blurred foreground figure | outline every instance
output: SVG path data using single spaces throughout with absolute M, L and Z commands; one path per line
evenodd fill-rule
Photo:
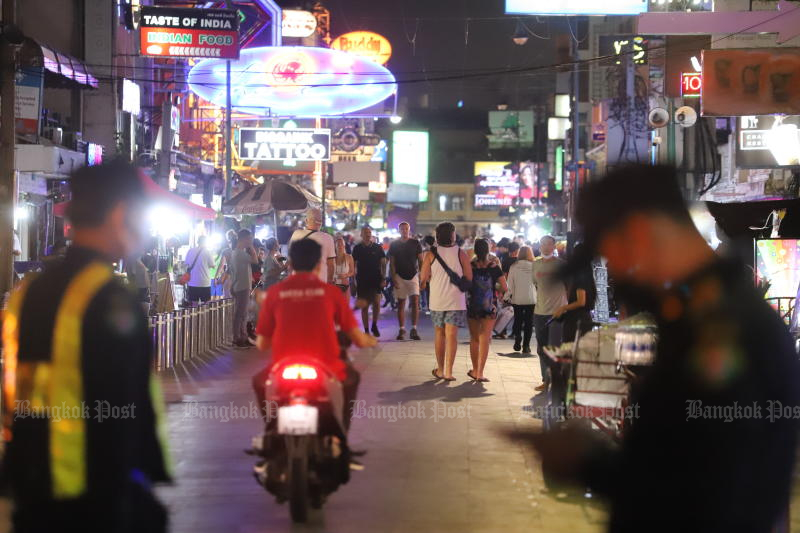
M 4 430 L 8 443 L 3 465 L 3 480 L 14 501 L 13 527 L 15 532 L 166 532 L 167 513 L 151 492 L 151 482 L 168 480 L 165 458 L 156 429 L 156 419 L 161 417 L 161 396 L 150 373 L 151 365 L 146 320 L 135 294 L 115 280 L 111 264 L 119 258 L 141 253 L 144 191 L 135 168 L 122 162 L 78 169 L 71 181 L 72 197 L 68 214 L 74 229 L 73 246 L 68 249 L 64 258 L 50 263 L 42 274 L 25 280 L 12 296 L 3 322 L 4 360 Z
M 586 235 L 583 257 L 575 257 L 569 266 L 575 271 L 597 254 L 607 258 L 610 273 L 617 283 L 617 294 L 628 306 L 651 312 L 657 319 L 660 334 L 656 362 L 642 383 L 631 413 L 634 418 L 620 449 L 594 444 L 598 440 L 573 428 L 534 437 L 546 471 L 555 476 L 587 485 L 611 498 L 611 532 L 679 531 L 718 532 L 769 532 L 786 517 L 797 441 L 798 362 L 789 333 L 779 317 L 758 294 L 738 264 L 716 256 L 693 226 L 679 189 L 674 170 L 665 167 L 633 166 L 616 170 L 602 180 L 589 184 L 581 193 L 577 214 Z

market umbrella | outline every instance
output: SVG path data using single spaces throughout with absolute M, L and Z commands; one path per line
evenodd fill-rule
M 265 214 L 271 211 L 303 211 L 309 208 L 320 204 L 321 200 L 300 186 L 282 181 L 270 181 L 245 190 L 222 204 L 222 212 L 226 215 L 250 215 Z

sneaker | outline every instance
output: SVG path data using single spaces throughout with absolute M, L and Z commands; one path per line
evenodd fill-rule
M 373 324 L 371 331 L 372 335 L 377 338 L 381 336 L 380 335 L 378 328 L 376 324 Z
M 547 385 L 546 383 L 542 383 L 542 384 L 534 388 L 535 391 L 540 392 L 544 391 L 547 389 Z
M 412 328 L 410 334 L 410 338 L 413 340 L 417 341 L 421 340 L 416 328 Z
M 405 329 L 401 328 L 398 333 L 396 340 L 401 341 L 405 339 Z
M 500 339 L 498 340 L 506 339 L 506 337 L 505 333 L 495 333 L 492 337 L 495 339 Z
M 521 349 L 522 348 L 520 340 L 515 340 L 513 347 L 513 349 L 515 352 L 519 352 Z
M 523 346 L 522 349 L 522 353 L 527 354 L 531 354 L 532 352 L 530 346 Z

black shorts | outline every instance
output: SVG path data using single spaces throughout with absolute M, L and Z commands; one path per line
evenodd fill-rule
M 358 299 L 365 300 L 372 303 L 381 292 L 380 281 L 374 282 L 376 281 L 356 281 L 356 295 Z
M 187 284 L 187 291 L 186 300 L 191 302 L 195 302 L 200 301 L 206 302 L 210 301 L 211 297 L 211 287 L 202 287 L 188 286 Z

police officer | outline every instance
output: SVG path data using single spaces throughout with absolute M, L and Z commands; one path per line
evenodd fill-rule
M 161 395 L 152 376 L 146 319 L 134 294 L 113 278 L 112 262 L 141 252 L 145 192 L 136 169 L 127 163 L 115 162 L 79 169 L 71 180 L 72 199 L 67 212 L 73 228 L 73 243 L 63 259 L 51 263 L 41 275 L 25 279 L 11 297 L 3 322 L 4 360 L 3 372 L 6 451 L 2 476 L 14 499 L 13 526 L 16 533 L 50 531 L 155 532 L 166 531 L 166 511 L 152 494 L 150 483 L 169 480 L 165 454 L 156 425 L 163 413 Z
M 659 334 L 656 362 L 641 383 L 640 394 L 628 414 L 636 418 L 627 430 L 620 450 L 593 443 L 592 434 L 570 429 L 537 436 L 533 440 L 542 457 L 544 472 L 581 483 L 611 497 L 610 531 L 617 532 L 667 531 L 738 532 L 769 532 L 783 521 L 788 506 L 797 439 L 797 408 L 800 404 L 800 370 L 787 327 L 758 293 L 737 262 L 716 255 L 695 228 L 680 191 L 674 168 L 638 165 L 619 169 L 582 189 L 576 214 L 585 232 L 587 254 L 572 260 L 575 269 L 596 254 L 605 257 L 618 294 L 634 307 L 652 312 L 658 322 Z

